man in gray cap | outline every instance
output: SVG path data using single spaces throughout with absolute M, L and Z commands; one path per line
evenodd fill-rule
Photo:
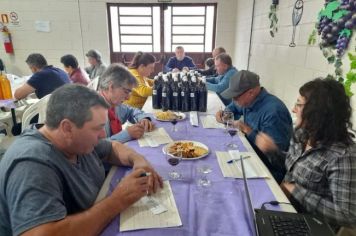
M 278 147 L 280 151 L 288 151 L 292 131 L 292 120 L 288 110 L 282 101 L 275 96 L 267 92 L 265 88 L 261 87 L 259 81 L 259 76 L 253 72 L 242 70 L 237 73 L 230 79 L 228 89 L 221 93 L 222 98 L 234 100 L 226 107 L 234 113 L 234 126 L 239 127 L 262 160 L 270 170 L 272 174 L 278 182 L 282 181 L 285 171 L 284 159 L 280 156 L 269 153 L 263 153 L 256 145 L 256 137 L 266 135 L 270 136 Z M 216 112 L 216 120 L 222 123 L 222 111 Z M 245 121 L 239 120 L 242 115 Z
M 86 55 L 88 57 L 88 61 L 90 65 L 90 66 L 85 68 L 85 70 L 88 74 L 90 79 L 92 80 L 97 77 L 102 75 L 105 70 L 107 66 L 102 62 L 101 58 L 101 54 L 99 51 L 92 49 L 93 50 L 89 50 Z

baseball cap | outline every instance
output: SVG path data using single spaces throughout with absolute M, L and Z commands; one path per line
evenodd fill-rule
M 252 88 L 254 88 L 260 85 L 259 80 L 259 76 L 256 74 L 252 72 L 245 70 L 241 70 L 233 75 L 230 79 L 229 84 L 229 88 L 225 90 L 225 91 L 221 93 L 221 96 L 226 99 L 230 99 L 234 97 L 237 97 L 246 91 Z
M 101 59 L 101 55 L 99 51 L 92 49 L 93 50 L 89 50 L 86 54 L 87 57 L 91 57 L 96 59 L 99 60 Z

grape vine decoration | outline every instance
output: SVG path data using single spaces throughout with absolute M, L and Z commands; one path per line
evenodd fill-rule
M 320 47 L 323 53 L 324 57 L 326 57 L 329 63 L 333 63 L 335 67 L 335 74 L 338 81 L 343 82 L 344 80 L 342 77 L 342 70 L 341 68 L 342 64 L 341 59 L 345 53 L 347 49 L 354 30 L 356 27 L 356 0 L 325 0 L 324 8 L 320 11 L 318 17 L 318 21 L 316 24 L 316 28 L 318 33 L 321 37 Z

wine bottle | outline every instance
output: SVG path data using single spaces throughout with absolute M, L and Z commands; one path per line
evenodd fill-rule
M 200 82 L 199 87 L 199 103 L 198 110 L 201 112 L 206 112 L 207 110 L 207 97 L 208 93 L 205 82 L 207 82 L 206 81 L 205 77 L 203 77 Z
M 160 109 L 161 107 L 161 102 L 162 90 L 160 81 L 158 76 L 155 76 L 154 79 L 154 83 L 152 89 L 152 107 L 155 109 Z
M 162 93 L 161 107 L 163 111 L 166 111 L 170 109 L 171 107 L 171 91 L 170 87 L 168 83 L 168 79 L 164 74 L 163 78 L 163 82 Z

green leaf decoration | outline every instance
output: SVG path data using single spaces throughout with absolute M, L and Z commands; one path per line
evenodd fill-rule
M 337 12 L 333 14 L 332 19 L 334 21 L 335 21 L 343 17 L 343 16 L 348 14 L 350 12 L 346 10 L 340 10 L 338 11 Z
M 335 56 L 333 55 L 327 58 L 329 64 L 331 64 L 335 62 Z
M 342 29 L 344 30 L 340 31 L 339 36 L 340 34 L 340 37 L 345 35 L 347 38 L 350 38 L 352 33 L 352 31 L 348 29 L 344 28 L 346 29 Z
M 355 60 L 351 62 L 350 67 L 352 69 L 356 69 L 356 61 Z
M 335 66 L 334 64 L 335 68 L 339 68 L 343 65 L 341 60 L 339 57 L 335 62 Z
M 333 12 L 339 8 L 340 4 L 340 2 L 336 0 L 334 1 L 333 1 L 327 4 L 326 8 L 325 9 L 321 11 L 320 16 L 323 17 L 321 16 L 326 16 L 327 18 L 332 19 L 333 13 Z
M 354 55 L 353 55 L 350 53 L 348 53 L 348 58 L 349 56 L 350 61 L 355 61 L 356 59 L 356 54 Z

